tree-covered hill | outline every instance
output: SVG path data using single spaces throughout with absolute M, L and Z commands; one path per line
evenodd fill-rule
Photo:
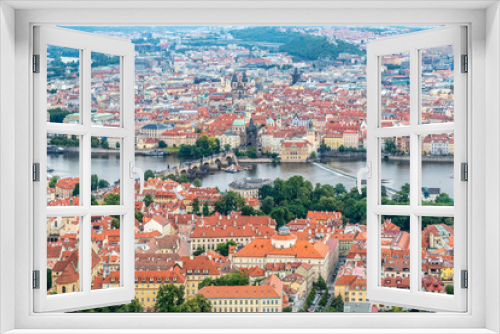
M 298 35 L 294 37 L 287 43 L 281 46 L 280 47 L 280 51 L 286 52 L 291 55 L 309 60 L 315 60 L 320 57 L 337 59 L 340 53 L 346 53 L 359 55 L 363 54 L 361 50 L 355 46 L 349 43 L 337 39 L 335 44 L 330 43 L 324 36 L 319 36 L 303 34 L 304 35 Z
M 234 38 L 246 42 L 259 42 L 276 43 L 281 44 L 279 50 L 299 58 L 310 60 L 315 60 L 319 57 L 323 57 L 337 59 L 340 53 L 347 53 L 360 55 L 364 52 L 356 46 L 340 40 L 336 40 L 335 44 L 328 41 L 326 37 L 307 34 L 302 34 L 295 32 L 284 32 L 275 27 L 252 27 L 250 28 L 229 31 Z

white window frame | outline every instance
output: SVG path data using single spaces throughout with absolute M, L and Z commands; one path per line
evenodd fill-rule
M 261 332 L 333 332 L 346 328 L 350 333 L 414 333 L 417 328 L 422 332 L 447 333 L 491 333 L 500 331 L 499 275 L 500 269 L 498 238 L 500 234 L 498 223 L 500 216 L 500 176 L 498 172 L 500 136 L 498 132 L 500 100 L 498 92 L 500 88 L 499 52 L 500 48 L 500 13 L 497 2 L 417 2 L 409 1 L 394 3 L 375 1 L 317 3 L 313 2 L 282 2 L 259 3 L 241 2 L 221 5 L 213 2 L 190 4 L 146 2 L 140 3 L 142 10 L 126 9 L 135 6 L 131 1 L 123 3 L 82 1 L 75 4 L 67 2 L 11 2 L 0 4 L 1 73 L 15 73 L 15 91 L 10 78 L 0 76 L 1 116 L 0 168 L 1 192 L 1 285 L 0 319 L 2 332 L 16 328 L 15 333 L 60 332 L 68 333 L 77 332 L 74 328 L 91 329 L 93 333 L 126 332 L 143 332 L 147 328 L 171 332 L 182 329 L 189 329 L 193 332 L 234 332 L 231 328 L 257 329 Z M 404 314 L 298 314 L 252 315 L 228 314 L 224 315 L 158 314 L 38 314 L 32 313 L 31 261 L 26 261 L 29 253 L 25 246 L 31 244 L 30 231 L 31 212 L 27 209 L 26 194 L 32 192 L 30 146 L 32 127 L 32 110 L 30 102 L 30 62 L 32 25 L 41 24 L 78 25 L 288 25 L 419 25 L 464 24 L 469 25 L 470 85 L 468 127 L 470 160 L 469 219 L 474 226 L 469 251 L 470 287 L 468 291 L 468 313 Z M 9 129 L 7 124 L 14 108 L 16 115 L 14 129 Z M 485 265 L 486 248 L 495 255 L 488 257 L 488 266 Z M 14 200 L 8 198 L 15 187 L 16 191 Z M 15 213 L 3 209 L 15 205 Z M 15 150 L 11 147 L 12 139 L 9 135 L 15 137 Z M 9 5 L 26 9 L 14 11 Z M 131 330 L 138 327 L 138 323 L 142 323 L 141 330 Z M 6 219 L 16 224 L 4 224 Z M 485 70 L 486 61 L 491 68 Z M 39 10 L 49 8 L 60 10 Z
M 135 56 L 134 45 L 127 40 L 76 31 L 58 27 L 34 26 L 34 53 L 39 55 L 39 73 L 33 74 L 34 104 L 34 162 L 39 164 L 39 181 L 33 184 L 34 202 L 34 249 L 34 270 L 39 270 L 39 289 L 34 289 L 34 312 L 45 312 L 79 310 L 99 305 L 103 306 L 127 303 L 133 298 L 134 286 L 134 232 L 135 228 L 134 209 L 134 176 L 132 172 L 134 165 L 135 123 L 134 114 Z M 79 67 L 80 81 L 80 124 L 65 124 L 51 123 L 46 121 L 47 105 L 47 48 L 50 44 L 80 50 L 80 63 Z M 50 217 L 79 217 L 79 291 L 47 296 L 47 283 L 46 271 L 47 263 L 46 219 Z M 79 154 L 80 206 L 48 207 L 46 198 L 47 186 L 47 133 L 75 135 L 80 137 Z M 92 290 L 91 285 L 91 216 L 120 215 L 120 286 L 115 288 Z M 93 126 L 91 122 L 91 83 L 92 77 L 90 60 L 92 51 L 120 57 L 120 128 Z M 121 140 L 120 151 L 120 205 L 106 206 L 91 205 L 91 136 L 117 137 Z
M 467 54 L 466 27 L 457 25 L 379 39 L 369 43 L 367 49 L 367 125 L 367 164 L 371 169 L 367 184 L 367 218 L 368 252 L 367 297 L 372 302 L 387 305 L 395 305 L 428 310 L 441 310 L 462 312 L 466 310 L 467 289 L 461 289 L 461 270 L 467 270 L 467 241 L 466 237 L 467 217 L 467 190 L 469 183 L 461 180 L 461 163 L 467 163 L 467 74 L 461 71 L 461 55 Z M 421 124 L 421 98 L 422 94 L 421 79 L 421 50 L 445 45 L 453 45 L 454 66 L 454 122 L 433 124 Z M 421 291 L 422 273 L 421 218 L 426 216 L 431 217 L 454 217 L 454 295 L 438 294 Z M 454 206 L 422 206 L 421 201 L 422 153 L 421 135 L 454 133 L 455 144 L 454 157 L 454 193 L 450 194 L 454 201 Z M 410 220 L 410 289 L 395 289 L 381 286 L 381 224 L 383 215 L 408 216 Z M 381 127 L 381 56 L 399 54 L 408 51 L 410 66 L 410 126 Z M 410 201 L 409 205 L 381 205 L 381 147 L 382 137 L 410 137 Z

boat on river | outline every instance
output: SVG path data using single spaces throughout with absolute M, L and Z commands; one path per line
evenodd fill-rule
M 145 152 L 144 155 L 147 156 L 162 156 L 166 155 L 164 151 L 158 150 L 151 150 L 153 151 Z
M 228 173 L 238 173 L 239 171 L 238 169 L 233 166 L 235 165 L 231 165 L 225 169 L 225 172 Z

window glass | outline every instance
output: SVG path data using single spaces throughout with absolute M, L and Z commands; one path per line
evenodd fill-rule
M 366 192 L 359 195 L 355 189 L 355 172 L 366 164 L 366 45 L 370 40 L 422 30 L 426 27 L 70 27 L 103 35 L 130 38 L 135 44 L 135 143 L 136 165 L 147 173 L 144 194 L 135 193 L 135 270 L 163 277 L 161 284 L 136 287 L 136 295 L 156 295 L 157 299 L 138 299 L 130 304 L 117 307 L 116 311 L 243 312 L 373 312 L 410 310 L 372 304 L 366 297 Z M 381 62 L 380 122 L 382 127 L 409 126 L 409 53 L 386 56 Z M 92 126 L 119 127 L 121 109 L 119 57 L 92 53 Z M 381 160 L 382 204 L 409 205 L 409 136 L 386 136 L 380 145 L 385 158 Z M 97 176 L 93 204 L 104 204 L 111 196 L 120 200 L 120 154 L 110 138 L 94 136 L 92 140 L 92 174 Z M 318 252 L 318 258 L 300 258 L 296 261 L 257 255 L 257 249 L 272 249 L 280 253 Z M 434 164 L 430 187 L 447 188 L 452 180 L 443 164 Z M 440 77 L 443 53 L 435 52 L 432 61 L 422 60 L 429 77 Z M 263 307 L 241 308 L 243 298 L 259 298 L 268 292 L 272 295 L 249 305 L 278 305 L 270 310 Z M 97 277 L 105 283 L 116 268 L 104 261 Z M 401 235 L 409 234 L 409 223 L 402 217 L 384 217 L 401 228 Z M 108 243 L 96 243 L 96 255 L 114 254 Z M 167 303 L 175 292 L 184 297 L 182 304 Z M 422 112 L 437 114 L 441 111 L 422 102 Z M 98 241 L 104 233 L 117 232 L 112 230 L 94 230 L 93 235 Z M 228 305 L 224 309 L 204 308 L 206 299 L 213 305 Z M 93 223 L 93 229 L 112 216 L 101 216 Z M 433 98 L 434 86 L 421 88 Z M 325 261 L 324 253 L 334 254 L 331 261 Z M 286 297 L 278 301 L 275 292 Z M 422 169 L 429 163 L 423 158 Z
M 92 216 L 91 219 L 92 232 L 91 263 L 92 268 L 91 271 L 92 290 L 106 289 L 120 286 L 120 245 L 121 233 L 120 229 L 121 223 L 121 216 Z
M 77 206 L 81 205 L 79 200 L 80 174 L 80 158 L 81 136 L 61 134 L 49 133 L 47 135 L 47 206 Z
M 80 124 L 80 50 L 76 49 L 52 45 L 47 45 L 47 122 L 53 123 Z
M 91 66 L 92 70 L 91 89 L 92 104 L 91 107 L 91 123 L 93 126 L 116 127 L 120 127 L 121 97 L 121 78 L 120 57 L 96 52 L 92 52 L 91 56 L 92 62 Z
M 81 217 L 67 217 L 60 216 L 56 217 L 48 217 L 46 222 L 47 224 L 47 268 L 46 272 L 47 278 L 47 293 L 49 296 L 76 292 L 80 292 L 80 277 L 79 273 L 80 263 L 80 258 L 79 254 L 80 248 L 80 235 Z
M 421 124 L 429 124 L 453 122 L 454 120 L 454 57 L 452 44 L 428 49 L 421 49 L 421 89 L 422 91 L 421 104 L 422 111 L 421 118 Z

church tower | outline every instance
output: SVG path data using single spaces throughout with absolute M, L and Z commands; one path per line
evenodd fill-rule
M 276 123 L 276 126 L 280 128 L 282 127 L 281 112 L 278 112 Z
M 316 133 L 312 120 L 310 120 L 309 123 L 309 127 L 307 133 L 307 140 L 311 145 L 312 151 L 316 151 L 317 147 L 316 142 Z

